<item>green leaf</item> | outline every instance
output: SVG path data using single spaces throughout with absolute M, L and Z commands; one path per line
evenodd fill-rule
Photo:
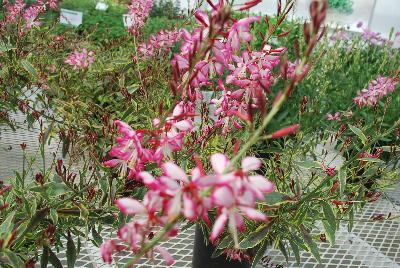
M 265 196 L 265 202 L 270 205 L 273 205 L 282 202 L 284 199 L 284 194 L 277 192 L 273 192 Z
M 74 268 L 74 267 L 76 260 L 77 255 L 76 248 L 75 246 L 70 232 L 68 230 L 67 248 L 66 254 L 67 258 L 67 267 L 70 268 Z
M 307 160 L 305 161 L 301 161 L 299 162 L 295 161 L 294 164 L 302 168 L 310 169 L 312 168 L 316 168 L 320 169 L 321 168 L 321 164 L 320 163 L 316 161 Z
M 4 253 L 7 257 L 9 261 L 9 262 L 12 266 L 13 267 L 24 267 L 24 264 L 20 258 L 13 252 L 7 249 L 3 251 L 5 252 Z
M 100 247 L 100 246 L 103 242 L 103 240 L 101 236 L 99 234 L 95 229 L 96 228 L 92 228 L 92 235 L 94 244 L 98 247 Z
M 350 125 L 349 126 L 351 131 L 358 136 L 364 145 L 366 144 L 367 140 L 366 136 L 363 133 L 360 129 L 354 126 Z
M 382 160 L 377 158 L 360 158 L 357 160 L 362 161 L 376 163 L 386 164 L 384 163 L 386 162 Z
M 48 264 L 49 256 L 49 249 L 48 247 L 44 247 L 43 250 L 40 261 L 40 267 L 42 268 L 46 268 Z
M 264 241 L 258 249 L 252 261 L 251 268 L 256 268 L 257 265 L 263 257 L 267 248 L 268 244 L 267 241 Z
M 224 237 L 218 245 L 217 248 L 222 249 L 228 248 L 233 245 L 233 241 L 231 236 L 229 235 L 228 235 Z
M 340 168 L 338 172 L 339 184 L 340 182 L 339 186 L 340 192 L 340 196 L 343 196 L 344 193 L 346 188 L 347 178 L 347 170 L 342 168 Z
M 313 240 L 311 236 L 304 227 L 302 224 L 300 227 L 301 232 L 307 247 L 313 256 L 317 259 L 319 263 L 321 263 L 321 259 L 318 248 L 316 244 Z
M 11 212 L 0 226 L 0 235 L 3 234 L 10 233 L 12 231 L 13 225 L 12 221 L 14 217 L 15 213 L 15 211 Z
M 259 227 L 253 232 L 244 238 L 239 244 L 239 248 L 244 249 L 252 248 L 259 244 L 266 236 L 267 235 L 269 230 L 269 226 L 267 225 L 263 225 Z
M 62 264 L 61 262 L 53 251 L 49 248 L 48 247 L 49 253 L 49 259 L 50 263 L 54 266 L 52 267 L 59 268 L 63 268 Z
M 299 266 L 300 263 L 300 253 L 299 248 L 295 242 L 294 240 L 289 240 L 289 243 L 291 247 L 292 251 L 294 254 L 296 261 Z
M 348 214 L 349 216 L 348 231 L 351 232 L 353 228 L 354 220 L 354 207 L 352 206 L 349 210 L 349 214 Z
M 331 226 L 335 227 L 334 229 L 336 229 L 336 221 L 336 217 L 332 207 L 330 204 L 324 201 L 321 202 L 325 218 L 329 223 Z
M 29 74 L 35 78 L 39 77 L 38 76 L 38 74 L 35 68 L 29 61 L 25 60 L 21 60 L 20 62 L 22 66 Z
M 50 209 L 50 218 L 52 221 L 54 225 L 56 225 L 58 221 L 58 217 L 57 210 L 55 209 Z
M 279 240 L 279 248 L 282 253 L 284 256 L 286 260 L 287 263 L 289 259 L 289 258 L 286 248 L 283 242 L 281 241 L 283 240 Z

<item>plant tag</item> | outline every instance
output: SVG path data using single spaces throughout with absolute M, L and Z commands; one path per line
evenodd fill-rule
M 134 23 L 134 16 L 129 14 L 123 14 L 123 22 L 125 27 L 132 27 Z
M 60 9 L 60 24 L 68 25 L 73 26 L 78 26 L 82 24 L 83 13 L 82 12 L 64 9 Z
M 108 4 L 107 4 L 103 2 L 98 2 L 96 5 L 95 9 L 98 10 L 102 11 L 106 11 L 108 8 L 109 7 Z

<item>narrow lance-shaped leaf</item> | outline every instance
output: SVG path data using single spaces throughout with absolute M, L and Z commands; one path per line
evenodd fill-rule
M 321 259 L 318 248 L 316 244 L 313 240 L 311 236 L 308 231 L 307 231 L 303 225 L 301 225 L 300 228 L 301 232 L 307 247 L 310 251 L 313 256 L 321 263 Z
M 75 245 L 71 235 L 70 231 L 68 231 L 67 249 L 66 253 L 67 259 L 67 264 L 68 268 L 74 268 L 76 260 L 76 256 L 77 254 Z
M 358 136 L 364 145 L 366 144 L 367 140 L 366 136 L 364 134 L 360 129 L 354 126 L 350 125 L 349 126 L 351 131 Z
M 338 176 L 340 184 L 339 186 L 340 192 L 340 196 L 343 196 L 344 193 L 346 188 L 347 178 L 347 170 L 343 168 L 340 168 L 338 172 Z

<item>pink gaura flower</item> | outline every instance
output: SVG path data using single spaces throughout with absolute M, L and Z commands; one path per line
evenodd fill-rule
M 250 32 L 250 25 L 251 23 L 260 21 L 261 17 L 259 16 L 255 16 L 257 17 L 249 17 L 241 19 L 235 22 L 230 29 L 228 35 L 228 42 L 231 46 L 233 50 L 233 51 L 237 51 L 240 49 L 241 43 L 242 42 L 250 42 L 252 38 L 252 34 Z
M 341 115 L 339 111 L 338 111 L 333 114 L 328 113 L 327 116 L 327 120 L 330 121 L 341 121 Z
M 378 101 L 387 95 L 395 91 L 398 82 L 394 79 L 389 77 L 378 76 L 376 80 L 371 81 L 368 85 L 367 89 L 364 89 L 358 92 L 356 97 L 353 100 L 354 103 L 360 107 L 370 106 L 375 107 L 378 103 Z
M 254 157 L 247 157 L 242 160 L 241 169 L 229 172 L 229 167 L 230 163 L 227 157 L 222 154 L 215 154 L 211 156 L 211 162 L 215 175 L 212 175 L 216 181 L 216 185 L 213 189 L 211 196 L 212 203 L 219 208 L 219 214 L 212 229 L 210 238 L 213 242 L 223 231 L 225 225 L 228 221 L 229 230 L 233 237 L 237 247 L 238 245 L 237 229 L 244 230 L 244 223 L 243 216 L 250 219 L 258 221 L 267 221 L 267 216 L 255 208 L 257 199 L 262 199 L 266 193 L 271 193 L 274 189 L 274 185 L 270 182 L 260 175 L 249 175 L 248 173 L 261 168 L 261 161 Z
M 94 62 L 94 51 L 89 51 L 85 48 L 84 48 L 80 50 L 76 50 L 68 55 L 64 62 L 66 64 L 73 66 L 73 68 L 77 70 L 80 69 L 88 69 Z

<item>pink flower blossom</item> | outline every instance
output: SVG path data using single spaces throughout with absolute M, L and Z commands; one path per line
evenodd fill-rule
M 332 114 L 328 113 L 327 116 L 327 120 L 330 121 L 341 121 L 341 116 L 340 112 L 337 111 L 335 114 Z
M 129 6 L 128 4 L 128 14 L 133 21 L 133 25 L 129 27 L 128 31 L 132 34 L 137 34 L 137 31 L 144 26 L 144 23 L 150 12 L 153 5 L 153 1 L 151 0 L 132 0 L 130 4 Z
M 393 78 L 380 76 L 375 80 L 371 81 L 368 86 L 367 89 L 363 89 L 357 93 L 357 96 L 353 99 L 354 103 L 360 107 L 371 106 L 376 106 L 378 103 L 378 101 L 388 94 L 389 94 L 395 91 L 397 84 L 397 80 L 396 82 Z
M 162 55 L 169 54 L 170 50 L 178 40 L 180 36 L 179 35 L 178 31 L 174 30 L 170 31 L 162 30 L 161 31 L 154 35 L 150 36 L 149 40 L 147 43 L 143 43 L 138 46 L 138 50 L 141 55 L 145 58 L 150 58 L 155 57 L 156 53 L 160 53 Z
M 242 42 L 250 42 L 252 38 L 252 34 L 250 32 L 250 25 L 251 23 L 260 21 L 261 17 L 257 16 L 255 17 L 249 17 L 241 19 L 235 22 L 230 29 L 228 35 L 228 42 L 231 46 L 233 50 L 233 51 L 237 51 L 240 49 L 241 43 Z
M 94 61 L 94 51 L 89 51 L 85 48 L 84 48 L 80 50 L 75 50 L 74 52 L 70 53 L 64 61 L 64 63 L 73 66 L 74 70 L 84 69 L 88 69 L 90 66 Z

